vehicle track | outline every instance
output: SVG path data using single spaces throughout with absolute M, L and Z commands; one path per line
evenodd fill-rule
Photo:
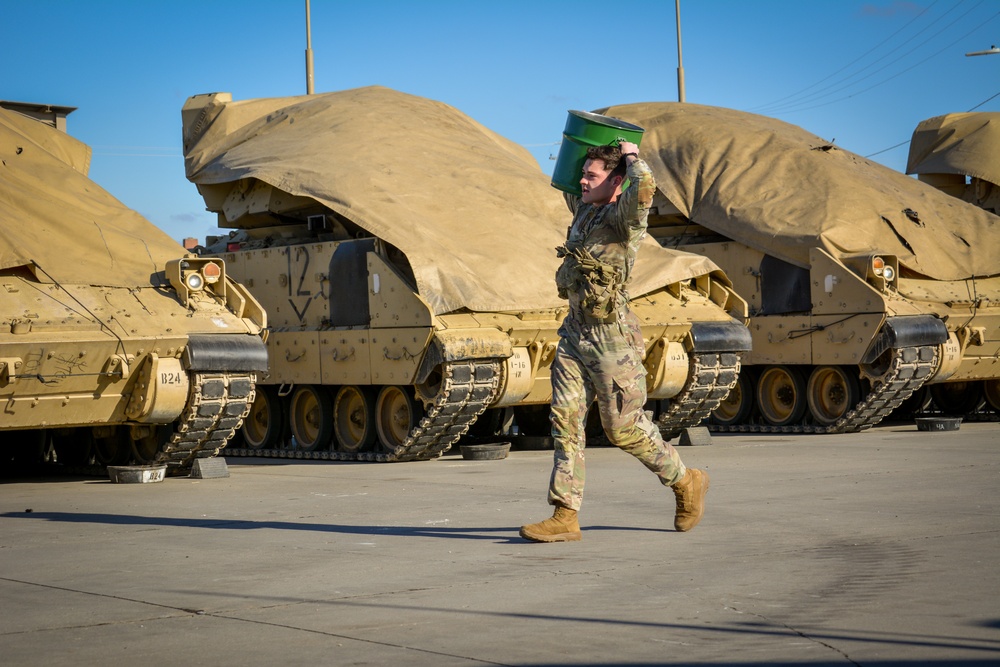
M 856 432 L 867 429 L 879 423 L 923 385 L 931 376 L 938 363 L 939 346 L 894 348 L 886 373 L 872 381 L 872 390 L 853 408 L 831 425 L 801 424 L 777 426 L 767 424 L 707 425 L 712 432 L 765 433 L 843 433 Z
M 440 387 L 423 416 L 401 445 L 390 451 L 378 444 L 375 451 L 345 452 L 322 450 L 307 451 L 292 449 L 227 448 L 226 452 L 234 456 L 350 461 L 395 462 L 435 459 L 445 452 L 464 434 L 495 398 L 499 385 L 501 363 L 497 360 L 470 360 L 442 364 L 442 377 Z

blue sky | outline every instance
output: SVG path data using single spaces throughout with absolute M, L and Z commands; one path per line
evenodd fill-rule
M 225 91 L 237 99 L 305 94 L 305 0 L 0 0 L 6 58 L 0 81 L 0 99 L 78 107 L 68 120 L 69 133 L 93 147 L 91 178 L 175 238 L 215 233 L 215 219 L 183 173 L 180 109 L 190 94 Z M 904 170 L 909 137 L 918 121 L 949 112 L 1000 111 L 1000 55 L 967 57 L 963 54 L 1000 45 L 999 0 L 680 0 L 686 102 L 728 107 L 772 116 L 794 124 L 895 169 Z M 488 2 L 469 0 L 379 1 L 311 0 L 311 17 L 316 93 L 377 84 L 448 103 L 488 127 L 531 149 L 544 171 L 550 174 L 568 109 L 590 110 L 612 104 L 677 100 L 677 48 L 674 0 L 623 3 L 551 0 Z

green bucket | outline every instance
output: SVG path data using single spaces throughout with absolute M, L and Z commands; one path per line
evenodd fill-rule
M 564 130 L 562 143 L 557 158 L 552 177 L 551 185 L 560 190 L 579 196 L 581 195 L 580 179 L 588 148 L 594 146 L 616 144 L 622 139 L 640 145 L 644 129 L 635 125 L 613 118 L 588 112 L 570 110 Z

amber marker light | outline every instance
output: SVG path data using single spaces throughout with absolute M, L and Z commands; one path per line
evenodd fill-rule
M 221 278 L 222 271 L 218 264 L 210 262 L 204 265 L 202 269 L 202 273 L 206 282 L 209 284 L 214 284 Z

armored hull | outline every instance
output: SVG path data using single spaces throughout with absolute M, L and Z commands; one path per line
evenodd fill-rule
M 991 386 L 1000 375 L 1000 248 L 996 216 L 946 196 L 931 187 L 841 149 L 786 123 L 737 111 L 687 104 L 651 103 L 612 107 L 601 112 L 647 128 L 642 147 L 658 181 L 650 232 L 662 245 L 705 255 L 722 267 L 749 304 L 752 345 L 736 388 L 712 415 L 716 428 L 756 431 L 851 432 L 872 426 L 926 387 Z
M 466 434 L 484 437 L 506 434 L 548 435 L 549 372 L 566 306 L 555 292 L 556 247 L 563 242 L 569 218 L 560 194 L 552 189 L 530 154 L 445 105 L 378 87 L 311 96 L 234 102 L 224 93 L 190 98 L 183 109 L 187 174 L 230 235 L 208 241 L 203 255 L 223 258 L 231 274 L 249 288 L 269 313 L 268 353 L 270 365 L 242 433 L 245 453 L 331 459 L 394 461 L 436 458 Z M 632 305 L 642 324 L 647 350 L 647 386 L 651 400 L 662 400 L 662 427 L 670 433 L 701 421 L 734 386 L 750 338 L 742 322 L 747 308 L 715 265 L 701 257 L 668 251 L 649 240 L 634 273 Z
M 86 177 L 90 148 L 53 128 L 13 111 L 0 110 L 0 193 L 0 401 L 5 405 L 0 420 L 2 461 L 32 463 L 50 455 L 63 465 L 167 463 L 173 473 L 189 468 L 195 458 L 215 455 L 233 435 L 254 400 L 255 374 L 266 369 L 266 352 L 260 335 L 266 324 L 264 312 L 250 294 L 227 276 L 224 261 L 186 256 L 183 248 Z

